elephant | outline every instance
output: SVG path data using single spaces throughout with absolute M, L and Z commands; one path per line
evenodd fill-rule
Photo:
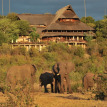
M 6 79 L 7 87 L 8 85 L 11 89 L 15 89 L 17 85 L 21 84 L 20 85 L 22 86 L 26 84 L 30 85 L 33 90 L 33 86 L 35 77 L 36 70 L 37 70 L 35 65 L 27 64 L 22 65 L 18 66 L 18 65 L 10 67 L 8 71 L 7 72 Z
M 71 62 L 59 62 L 57 63 L 53 66 L 52 71 L 54 75 L 55 79 L 55 93 L 60 92 L 60 93 L 64 93 L 64 88 L 66 93 L 67 91 L 69 91 L 67 92 L 72 93 L 71 87 L 70 84 L 69 73 L 75 70 L 75 65 Z
M 45 72 L 46 73 L 42 73 L 39 78 L 40 83 L 40 87 L 44 86 L 44 92 L 47 93 L 48 92 L 47 87 L 48 84 L 51 84 L 51 92 L 53 92 L 53 87 L 54 81 L 54 77 L 53 73 Z M 40 89 L 41 91 L 41 88 Z
M 84 89 L 88 91 L 89 88 L 91 90 L 95 85 L 95 80 L 96 82 L 98 78 L 97 77 L 97 73 L 96 75 L 90 72 L 88 72 L 88 74 L 87 72 L 83 78 L 83 83 Z

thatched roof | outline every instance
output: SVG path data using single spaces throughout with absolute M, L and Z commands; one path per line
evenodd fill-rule
M 28 21 L 30 24 L 31 25 L 47 25 L 52 21 L 55 16 L 56 15 L 48 14 L 18 14 L 19 19 Z
M 58 21 L 58 18 L 75 18 L 79 19 L 79 18 L 74 11 L 70 5 L 68 5 L 60 9 L 56 12 L 56 15 L 53 21 L 54 23 L 57 19 Z
M 56 12 L 56 14 L 54 18 L 50 24 L 48 25 L 46 29 L 49 30 L 95 30 L 93 28 L 80 21 L 79 18 L 74 11 L 70 5 L 65 6 L 64 8 L 62 8 Z M 68 18 L 77 19 L 77 21 L 73 22 L 59 22 L 58 19 L 61 18 Z
M 42 33 L 43 30 L 61 30 L 59 31 L 64 30 L 78 30 L 78 31 L 80 30 L 85 31 L 83 30 L 91 31 L 89 30 L 94 31 L 94 29 L 86 24 L 80 21 L 79 17 L 76 14 L 70 5 L 68 5 L 58 10 L 55 15 L 49 14 L 18 14 L 18 16 L 21 20 L 25 20 L 30 21 L 28 22 L 32 25 L 44 25 L 47 27 L 37 27 L 37 32 L 43 35 L 40 35 L 43 37 L 44 36 L 53 36 L 61 34 L 59 35 L 64 35 L 68 36 L 73 34 L 71 32 L 67 33 L 66 31 L 65 33 L 59 32 L 61 33 L 54 32 L 48 33 L 46 32 L 43 34 Z M 61 22 L 59 21 L 60 17 L 62 19 L 67 18 L 75 20 L 76 21 L 68 22 Z M 78 35 L 78 33 L 74 34 L 77 35 Z
M 52 36 L 56 37 L 54 36 L 83 36 L 84 34 L 80 32 L 47 32 L 43 34 L 42 33 L 42 37 L 47 37 Z
M 52 23 L 48 26 L 47 27 L 46 29 L 51 30 L 95 30 L 93 28 L 80 21 L 75 21 L 77 22 L 69 22 L 63 23 L 65 22 L 60 22 Z

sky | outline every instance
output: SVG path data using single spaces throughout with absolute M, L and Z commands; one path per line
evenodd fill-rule
M 80 18 L 85 16 L 84 2 L 84 0 L 15 0 L 10 0 L 10 8 L 11 12 L 17 13 L 20 14 L 24 13 L 41 14 L 48 13 L 55 14 L 57 10 L 68 5 L 71 5 L 73 9 L 78 16 Z M 92 16 L 95 20 L 99 20 L 103 19 L 103 16 L 106 15 L 107 15 L 107 0 L 86 0 L 85 1 L 86 1 L 86 16 Z M 9 13 L 9 0 L 3 0 L 3 14 L 6 15 Z M 0 13 L 2 16 L 2 0 L 0 0 Z

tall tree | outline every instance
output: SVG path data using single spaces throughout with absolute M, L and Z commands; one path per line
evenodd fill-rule
M 100 37 L 107 38 L 107 18 L 104 17 L 104 19 L 97 21 L 96 22 L 96 28 L 97 32 L 95 33 L 97 33 L 97 37 Z
M 35 42 L 39 39 L 40 35 L 36 32 L 36 28 L 32 28 L 31 30 L 32 30 L 30 34 L 31 38 L 31 41 L 34 42 Z
M 19 35 L 28 35 L 29 34 L 30 26 L 28 22 L 23 20 L 19 20 L 15 22 L 19 30 Z
M 88 17 L 84 18 L 86 17 L 82 17 L 81 20 L 83 23 L 87 22 L 85 23 L 91 27 L 95 28 L 96 24 L 95 26 L 95 19 L 93 17 L 89 16 Z
M 13 21 L 17 21 L 19 18 L 16 13 L 9 13 L 7 16 L 7 18 L 11 19 Z
M 16 41 L 14 40 L 18 38 L 18 36 L 19 30 L 16 24 L 9 19 L 5 18 L 4 18 L 0 20 L 0 36 L 3 40 L 3 42 L 7 42 L 8 43 L 12 41 L 12 40 Z

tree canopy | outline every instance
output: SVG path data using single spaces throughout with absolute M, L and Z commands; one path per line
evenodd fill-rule
M 2 44 L 4 42 L 10 43 L 11 41 L 17 39 L 19 32 L 18 26 L 14 23 L 16 22 L 12 22 L 10 19 L 4 18 L 0 20 L 0 36 L 1 40 L 0 41 L 1 43 L 0 44 Z

